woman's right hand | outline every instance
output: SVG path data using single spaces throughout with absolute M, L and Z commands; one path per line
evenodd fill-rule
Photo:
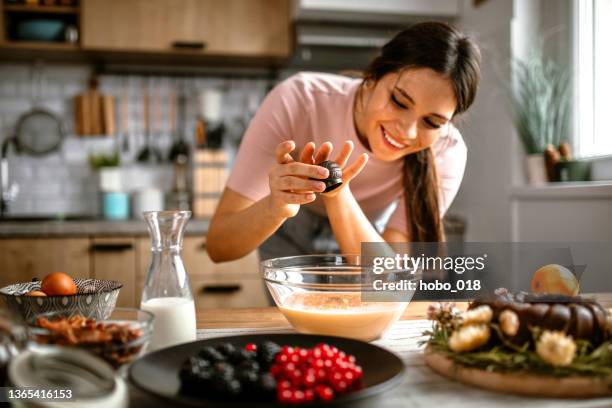
M 325 190 L 325 182 L 311 179 L 323 180 L 328 177 L 328 170 L 319 166 L 296 161 L 289 155 L 296 147 L 294 141 L 285 141 L 278 145 L 275 152 L 277 164 L 269 171 L 269 185 L 270 189 L 269 202 L 269 208 L 273 215 L 287 218 L 295 216 L 299 210 L 300 205 L 315 201 L 316 194 Z M 304 147 L 302 155 L 312 154 L 314 147 L 313 142 Z

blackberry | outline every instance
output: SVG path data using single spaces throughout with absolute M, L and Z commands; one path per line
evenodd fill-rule
M 230 356 L 229 357 L 230 361 L 235 364 L 239 364 L 246 361 L 254 361 L 256 357 L 256 353 L 252 351 L 248 351 L 244 349 L 236 349 L 236 351 Z
M 219 362 L 214 365 L 214 367 L 215 377 L 220 378 L 233 378 L 234 376 L 235 370 L 233 366 L 231 364 L 223 362 Z
M 266 397 L 274 396 L 276 394 L 276 390 L 277 384 L 275 379 L 273 375 L 269 373 L 265 373 L 260 376 L 259 381 L 259 389 L 265 398 Z
M 198 357 L 192 356 L 183 363 L 181 367 L 181 372 L 188 371 L 194 373 L 210 368 L 210 362 Z
M 215 349 L 225 356 L 228 357 L 232 356 L 236 351 L 237 350 L 235 346 L 233 344 L 229 343 L 221 343 L 215 347 Z
M 215 349 L 215 348 L 208 346 L 204 348 L 198 353 L 198 357 L 202 359 L 210 361 L 212 363 L 218 362 L 222 362 L 226 360 L 225 356 Z
M 250 370 L 240 371 L 236 377 L 240 382 L 244 391 L 255 391 L 259 389 L 260 376 L 258 372 Z
M 187 393 L 191 395 L 201 395 L 203 389 L 211 382 L 214 373 L 207 361 L 206 364 L 201 364 L 203 360 L 192 357 L 184 362 L 181 368 L 179 375 L 182 389 Z
M 257 361 L 251 360 L 245 360 L 240 363 L 239 362 L 238 368 L 241 370 L 250 371 L 254 371 L 258 372 L 261 368 L 259 363 Z
M 270 341 L 267 341 L 257 345 L 257 359 L 259 363 L 264 370 L 268 370 L 274 361 L 277 353 L 280 352 L 281 348 L 278 344 Z
M 239 381 L 233 378 L 229 379 L 215 379 L 212 385 L 212 389 L 217 396 L 226 398 L 229 397 L 235 397 L 239 396 L 242 390 L 242 387 Z

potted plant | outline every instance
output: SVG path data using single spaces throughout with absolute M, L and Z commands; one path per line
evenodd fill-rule
M 99 189 L 101 194 L 102 214 L 106 219 L 115 220 L 120 220 L 129 218 L 129 197 L 123 186 L 119 152 L 115 151 L 111 153 L 89 154 L 89 163 L 91 168 L 99 173 Z
M 530 184 L 536 184 L 550 181 L 546 174 L 546 169 L 544 161 L 544 153 L 548 145 L 559 146 L 561 140 L 567 138 L 569 126 L 570 90 L 570 76 L 566 69 L 553 61 L 543 57 L 540 51 L 536 51 L 526 60 L 515 60 L 513 64 L 513 77 L 511 104 L 514 122 L 519 136 L 527 154 L 526 161 L 527 176 Z

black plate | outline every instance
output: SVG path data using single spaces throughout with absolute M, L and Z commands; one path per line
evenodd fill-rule
M 378 394 L 400 382 L 406 369 L 403 362 L 393 353 L 374 345 L 356 340 L 338 337 L 297 334 L 253 334 L 209 339 L 183 344 L 151 353 L 134 362 L 130 367 L 129 374 L 130 381 L 139 388 L 147 392 L 173 402 L 190 406 L 255 407 L 286 407 L 287 404 L 217 401 L 194 398 L 180 393 L 179 369 L 182 362 L 206 346 L 214 346 L 220 343 L 227 342 L 242 348 L 248 343 L 258 343 L 268 340 L 283 345 L 306 347 L 312 347 L 321 342 L 327 343 L 355 356 L 363 371 L 362 383 L 363 388 L 334 399 L 333 404 L 342 404 Z M 311 406 L 316 404 L 302 404 L 299 406 Z M 331 405 L 319 403 L 315 405 Z

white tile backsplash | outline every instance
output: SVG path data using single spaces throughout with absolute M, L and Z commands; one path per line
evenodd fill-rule
M 43 157 L 33 157 L 17 154 L 13 149 L 9 149 L 10 179 L 20 185 L 20 193 L 8 212 L 14 215 L 96 215 L 99 210 L 98 176 L 88 166 L 88 156 L 93 153 L 110 152 L 122 147 L 123 136 L 119 139 L 107 137 L 74 137 L 74 97 L 87 89 L 91 68 L 87 66 L 73 65 L 52 65 L 44 68 L 44 78 L 38 105 L 50 110 L 62 120 L 66 136 L 59 151 Z M 133 191 L 154 187 L 167 191 L 172 188 L 173 170 L 172 165 L 144 166 L 134 162 L 145 141 L 143 118 L 142 91 L 146 86 L 151 97 L 158 89 L 161 96 L 161 123 L 157 132 L 151 135 L 152 144 L 161 149 L 165 158 L 171 144 L 168 94 L 171 86 L 186 97 L 185 123 L 181 124 L 180 116 L 177 110 L 177 131 L 182 132 L 185 139 L 193 146 L 195 121 L 202 109 L 197 103 L 201 90 L 216 89 L 223 91 L 223 103 L 222 116 L 227 128 L 226 145 L 233 151 L 250 119 L 266 93 L 270 81 L 262 79 L 241 79 L 198 77 L 152 77 L 107 75 L 99 78 L 99 91 L 116 97 L 116 110 L 117 130 L 120 130 L 119 96 L 126 87 L 129 95 L 128 111 L 129 150 L 121 153 L 126 189 Z M 32 85 L 32 66 L 19 64 L 0 64 L 0 142 L 12 135 L 18 118 L 33 107 L 33 97 L 39 89 Z

